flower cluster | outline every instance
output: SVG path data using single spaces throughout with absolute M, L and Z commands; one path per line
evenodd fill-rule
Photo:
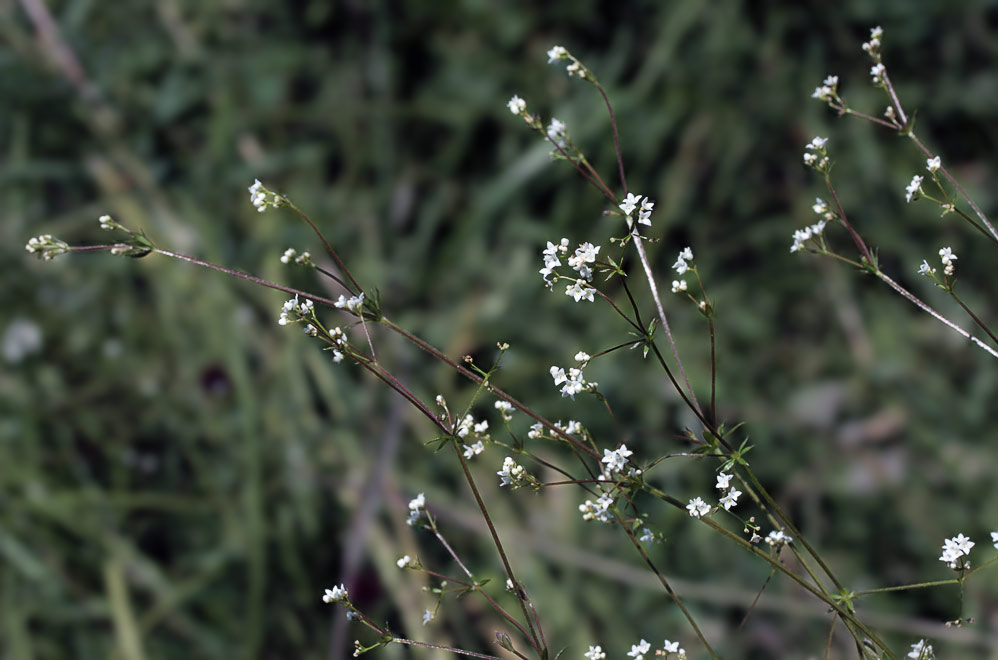
M 773 547 L 777 547 L 789 544 L 793 541 L 792 537 L 788 536 L 781 530 L 774 530 L 769 533 L 765 539 L 766 543 Z
M 687 292 L 688 286 L 686 280 L 673 280 L 671 289 L 673 293 Z
M 578 302 L 584 298 L 593 303 L 595 289 L 587 283 L 592 281 L 593 273 L 591 264 L 594 264 L 601 247 L 588 242 L 579 245 L 572 256 L 567 259 L 568 265 L 578 273 L 579 277 L 573 279 L 571 284 L 566 286 L 566 295 L 571 296 Z M 569 242 L 567 238 L 562 238 L 558 244 L 547 242 L 547 247 L 542 251 L 544 266 L 539 272 L 544 280 L 547 287 L 552 289 L 554 281 L 550 277 L 554 274 L 556 280 L 559 276 L 553 271 L 562 265 L 560 257 L 567 255 Z
M 589 76 L 589 72 L 568 50 L 561 46 L 556 45 L 547 51 L 548 63 L 552 63 L 559 60 L 569 60 L 566 70 L 570 76 L 575 75 L 581 78 L 585 78 Z
M 962 557 L 969 556 L 969 552 L 975 543 L 961 533 L 954 537 L 945 539 L 942 549 L 942 553 L 939 559 L 953 570 L 968 570 L 970 566 L 969 560 L 960 562 Z
M 940 259 L 944 266 L 944 273 L 948 276 L 952 276 L 955 271 L 955 262 L 958 258 L 952 251 L 951 247 L 943 247 L 938 252 Z
M 803 161 L 806 166 L 811 167 L 819 171 L 827 171 L 829 164 L 827 153 L 826 145 L 828 138 L 816 137 L 805 147 L 806 151 L 803 156 Z
M 921 185 L 924 177 L 916 174 L 906 188 L 906 202 L 910 203 L 912 201 L 919 198 L 919 196 L 924 195 Z
M 607 471 L 611 474 L 623 472 L 633 452 L 627 449 L 626 444 L 621 444 L 618 448 L 612 451 L 608 449 L 604 449 L 604 455 L 601 462 L 606 464 Z
M 686 508 L 691 516 L 695 518 L 700 518 L 711 513 L 712 507 L 699 497 L 697 497 L 690 500 Z
M 650 216 L 654 208 L 654 203 L 650 198 L 628 193 L 619 207 L 624 213 L 627 220 L 628 228 L 632 227 L 632 215 L 635 210 L 638 210 L 638 223 L 644 225 L 651 226 Z
M 862 44 L 862 50 L 868 53 L 874 60 L 879 62 L 880 56 L 881 39 L 883 35 L 883 29 L 879 26 L 870 29 L 870 40 Z
M 420 493 L 417 497 L 412 499 L 408 504 L 409 514 L 407 521 L 408 526 L 414 526 L 419 520 L 425 511 L 426 501 L 424 493 Z
M 62 254 L 68 252 L 70 248 L 68 244 L 48 234 L 37 236 L 30 238 L 25 248 L 28 253 L 36 255 L 38 258 L 49 261 Z
M 333 361 L 338 364 L 343 360 L 344 354 L 340 349 L 345 348 L 348 343 L 348 339 L 344 331 L 339 327 L 335 327 L 328 333 L 336 348 L 333 348 Z M 306 333 L 316 337 L 317 334 L 315 328 L 311 323 L 306 328 Z
M 722 492 L 727 491 L 725 496 L 719 500 L 725 510 L 729 510 L 736 505 L 738 499 L 742 493 L 734 487 L 729 485 L 730 481 L 734 476 L 724 472 L 718 474 L 715 487 Z
M 494 407 L 499 411 L 503 421 L 507 423 L 512 420 L 512 413 L 514 409 L 513 405 L 506 401 L 500 400 L 495 402 Z
M 690 247 L 685 247 L 679 254 L 677 260 L 672 266 L 679 276 L 687 272 L 690 268 L 689 262 L 693 261 L 693 254 Z
M 835 213 L 830 209 L 825 201 L 817 197 L 815 203 L 811 209 L 822 218 L 818 222 L 805 228 L 796 230 L 793 235 L 793 243 L 789 251 L 793 253 L 805 248 L 806 242 L 811 239 L 816 238 L 822 234 L 827 222 L 835 217 Z
M 941 157 L 936 155 L 935 157 L 926 159 L 926 168 L 930 173 L 934 173 L 940 169 L 941 165 Z
M 307 299 L 300 303 L 297 293 L 294 298 L 286 301 L 282 307 L 282 312 L 278 321 L 279 325 L 283 326 L 298 322 L 312 320 L 314 317 L 314 304 L 312 300 Z
M 611 522 L 611 513 L 609 510 L 614 504 L 614 499 L 608 494 L 604 492 L 595 502 L 588 500 L 583 504 L 579 506 L 579 510 L 582 514 L 583 520 L 588 521 L 597 520 L 604 523 Z
M 605 660 L 606 654 L 599 645 L 594 646 L 590 645 L 588 652 L 582 655 L 589 660 Z
M 531 483 L 531 479 L 529 475 L 521 465 L 517 464 L 513 458 L 507 456 L 504 460 L 501 470 L 495 473 L 501 477 L 501 482 L 500 487 L 510 485 L 513 490 Z
M 348 591 L 342 583 L 338 586 L 335 586 L 331 589 L 326 589 L 322 599 L 325 603 L 342 602 L 349 602 L 349 595 Z
M 256 178 L 254 182 L 248 189 L 252 203 L 257 209 L 261 213 L 265 211 L 267 207 L 277 207 L 287 204 L 286 200 L 279 195 L 269 190 Z
M 347 310 L 359 313 L 363 307 L 364 301 L 364 294 L 363 292 L 358 296 L 353 296 L 349 298 L 343 295 L 340 295 L 336 302 L 335 300 L 334 306 L 338 308 L 346 308 Z
M 632 645 L 631 650 L 627 655 L 635 660 L 644 660 L 644 655 L 650 652 L 652 646 L 646 640 L 642 639 L 638 644 Z
M 912 644 L 910 652 L 908 653 L 906 657 L 916 660 L 934 660 L 935 658 L 933 647 L 926 643 L 925 639 L 920 639 L 916 644 Z
M 411 568 L 415 568 L 417 564 L 409 555 L 405 555 L 398 559 L 396 563 L 399 569 Z
M 465 438 L 470 435 L 477 440 L 472 445 L 463 444 L 465 458 L 470 459 L 484 451 L 484 441 L 490 440 L 490 436 L 487 432 L 489 425 L 487 419 L 477 423 L 470 414 L 459 421 L 456 427 L 455 435 L 460 438 Z
M 563 397 L 571 397 L 574 401 L 574 395 L 586 391 L 595 391 L 599 384 L 595 382 L 587 382 L 584 377 L 582 368 L 570 367 L 567 373 L 564 368 L 552 366 L 549 371 L 553 379 L 555 387 L 561 385 L 561 393 Z
M 841 103 L 840 99 L 837 92 L 838 80 L 837 76 L 831 75 L 826 77 L 821 86 L 815 88 L 812 97 L 826 102 L 831 104 L 836 102 Z
M 565 123 L 553 117 L 546 130 L 546 133 L 549 139 L 563 149 L 567 146 L 567 129 Z
M 294 263 L 300 265 L 304 265 L 309 266 L 313 265 L 310 254 L 307 250 L 299 255 L 294 248 L 288 248 L 283 254 L 280 259 L 282 263 L 287 264 Z
M 99 224 L 101 229 L 109 231 L 122 228 L 119 224 L 112 219 L 111 216 L 105 214 L 99 217 Z
M 515 115 L 522 115 L 526 110 L 526 102 L 522 98 L 515 94 L 507 103 L 507 106 L 511 113 Z

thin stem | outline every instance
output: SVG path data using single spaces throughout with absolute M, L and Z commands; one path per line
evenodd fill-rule
M 363 290 L 353 277 L 346 265 L 341 261 L 338 255 L 310 218 L 294 204 L 288 200 L 289 207 L 296 212 L 309 226 L 320 240 L 331 257 L 335 262 L 341 271 L 350 281 L 353 286 L 353 290 L 348 288 L 353 296 Z
M 993 341 L 998 345 L 998 338 L 982 320 L 956 295 L 951 287 L 948 291 L 951 296 L 978 325 L 980 328 L 984 330 Z
M 619 174 L 623 190 L 625 194 L 629 191 L 627 186 L 617 125 L 612 107 L 608 97 L 601 85 L 592 77 L 592 82 L 601 95 L 606 105 L 609 116 L 615 143 Z
M 940 166 L 939 169 L 950 183 L 966 201 L 978 217 L 985 225 L 994 239 L 998 242 L 998 232 L 985 214 L 944 166 Z M 928 158 L 932 158 L 933 154 L 919 139 L 913 131 L 908 131 L 907 135 Z
M 500 538 L 472 474 L 470 468 L 457 443 L 453 441 L 452 446 L 464 472 L 465 480 L 471 490 L 477 505 L 487 525 L 494 544 L 502 562 L 507 576 L 514 585 L 518 583 Z M 540 638 L 535 630 L 534 623 L 527 606 L 527 598 L 518 598 L 524 617 L 530 633 L 529 637 L 532 645 L 539 654 L 545 654 L 547 650 L 540 640 Z

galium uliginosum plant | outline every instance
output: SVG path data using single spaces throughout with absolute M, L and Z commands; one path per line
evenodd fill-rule
M 447 540 L 447 530 L 433 514 L 433 506 L 421 493 L 410 501 L 408 524 L 423 531 L 452 559 L 453 567 L 430 565 L 408 555 L 398 558 L 399 569 L 424 573 L 435 585 L 436 605 L 423 614 L 424 625 L 436 618 L 443 600 L 459 595 L 478 597 L 497 614 L 495 639 L 482 649 L 447 648 L 399 636 L 355 606 L 345 583 L 325 590 L 323 601 L 344 607 L 349 618 L 367 630 L 355 644 L 355 656 L 392 644 L 440 648 L 475 658 L 555 658 L 562 651 L 592 660 L 625 653 L 630 658 L 720 657 L 720 640 L 710 638 L 647 550 L 664 539 L 659 521 L 644 512 L 649 503 L 660 500 L 693 523 L 708 527 L 736 551 L 745 552 L 823 602 L 832 615 L 831 629 L 840 626 L 850 635 L 858 658 L 933 658 L 932 644 L 922 639 L 903 650 L 894 649 L 857 613 L 857 601 L 873 593 L 954 585 L 962 591 L 966 579 L 997 559 L 972 567 L 969 555 L 976 542 L 960 533 L 943 541 L 941 560 L 953 573 L 950 579 L 859 591 L 850 589 L 758 479 L 748 456 L 752 447 L 738 426 L 718 419 L 716 395 L 715 310 L 690 245 L 679 248 L 669 283 L 658 281 L 645 248 L 651 247 L 655 201 L 628 189 L 614 115 L 607 93 L 590 70 L 562 46 L 547 51 L 550 63 L 566 63 L 568 74 L 594 87 L 606 107 L 616 149 L 619 187 L 607 182 L 579 149 L 564 122 L 530 113 L 524 100 L 514 95 L 507 104 L 509 111 L 551 144 L 553 157 L 566 161 L 606 199 L 602 212 L 616 219 L 616 235 L 603 242 L 555 237 L 541 249 L 540 282 L 584 305 L 603 306 L 627 324 L 631 335 L 615 346 L 592 354 L 580 349 L 569 361 L 548 368 L 554 387 L 573 401 L 593 396 L 612 415 L 613 404 L 584 373 L 591 362 L 626 348 L 641 349 L 650 367 L 660 370 L 695 417 L 698 426 L 685 431 L 689 450 L 663 455 L 642 455 L 617 438 L 597 437 L 579 421 L 554 422 L 494 384 L 493 378 L 509 345 L 499 344 L 496 362 L 484 368 L 468 358 L 455 360 L 389 319 L 375 290 L 360 283 L 309 217 L 288 198 L 257 181 L 248 190 L 257 210 L 288 209 L 309 225 L 336 266 L 335 271 L 315 265 L 309 253 L 286 249 L 280 261 L 313 269 L 343 289 L 336 300 L 264 280 L 156 246 L 151 239 L 105 215 L 99 226 L 115 234 L 113 242 L 76 247 L 47 235 L 30 239 L 26 250 L 46 260 L 65 253 L 102 251 L 137 258 L 154 254 L 176 258 L 289 294 L 277 323 L 297 326 L 324 345 L 334 363 L 352 362 L 394 390 L 432 423 L 439 433 L 431 444 L 448 451 L 460 468 L 487 528 L 506 579 L 504 586 L 481 581 Z M 676 641 L 592 639 L 551 640 L 544 633 L 544 613 L 534 606 L 529 585 L 520 580 L 470 466 L 490 444 L 502 449 L 504 457 L 494 473 L 506 491 L 577 488 L 581 519 L 615 528 L 661 585 L 663 606 L 669 603 L 684 616 L 687 628 L 667 631 L 670 638 L 689 640 L 689 653 Z M 912 181 L 907 198 L 936 201 L 945 214 L 958 215 L 988 240 L 998 243 L 995 227 L 918 137 L 890 82 L 880 54 L 882 31 L 878 27 L 864 48 L 874 58 L 873 82 L 887 92 L 891 103 L 883 120 L 851 110 L 839 93 L 837 77 L 829 77 L 814 94 L 842 114 L 859 116 L 909 137 L 926 156 L 932 195 L 922 175 Z M 808 146 L 803 162 L 823 176 L 832 202 L 816 201 L 817 224 L 795 232 L 792 250 L 828 255 L 869 273 L 997 358 L 995 349 L 942 316 L 882 272 L 876 257 L 846 214 L 834 189 L 826 140 L 816 137 Z M 424 401 L 378 360 L 376 326 L 399 335 L 476 385 L 472 399 L 457 411 L 441 396 Z M 671 289 L 677 310 L 702 316 L 711 366 L 709 383 L 692 383 L 670 328 L 664 289 Z M 660 489 L 654 472 L 665 460 L 695 460 L 690 469 L 714 469 L 716 492 L 671 493 Z M 925 261 L 919 271 L 952 296 L 993 341 L 995 336 L 955 293 L 955 253 L 948 245 L 939 251 L 943 273 Z M 860 255 L 842 256 L 831 247 L 828 227 L 841 226 Z M 474 418 L 471 408 L 481 398 L 492 402 L 504 431 L 500 437 L 488 420 Z M 536 453 L 543 443 L 561 448 L 565 460 L 558 465 Z M 631 287 L 646 286 L 653 305 L 644 310 Z M 542 481 L 539 466 L 562 475 L 556 482 Z M 611 297 L 604 284 L 616 278 L 620 293 Z M 970 622 L 961 610 L 950 623 Z M 990 539 L 998 549 L 998 531 Z M 503 588 L 512 598 L 500 598 Z

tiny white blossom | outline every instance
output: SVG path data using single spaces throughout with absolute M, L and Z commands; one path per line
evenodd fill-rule
M 99 219 L 100 228 L 106 230 L 112 230 L 116 228 L 116 224 L 109 215 L 101 215 Z
M 642 534 L 639 538 L 639 541 L 650 544 L 654 541 L 654 534 L 650 528 L 646 527 L 642 529 Z
M 810 143 L 806 145 L 806 149 L 812 150 L 816 151 L 824 149 L 825 145 L 829 138 L 814 137 Z
M 594 288 L 586 285 L 583 280 L 579 279 L 580 280 L 575 280 L 573 284 L 567 285 L 566 290 L 566 295 L 574 298 L 575 302 L 579 302 L 584 299 L 590 302 L 594 302 Z
M 590 660 L 605 660 L 606 656 L 605 652 L 601 648 L 601 646 L 597 645 L 595 646 L 589 646 L 589 650 L 584 655 L 584 657 Z
M 506 457 L 501 468 L 503 469 L 495 473 L 501 477 L 501 482 L 500 486 L 512 485 L 515 489 L 525 477 L 525 472 L 523 467 L 517 464 L 512 457 Z
M 943 551 L 939 559 L 948 565 L 951 569 L 964 569 L 969 568 L 969 562 L 963 563 L 959 561 L 961 557 L 969 556 L 969 551 L 976 544 L 961 533 L 954 537 L 944 540 Z
M 922 639 L 915 644 L 911 644 L 911 650 L 906 657 L 916 660 L 935 660 L 933 646 L 926 644 L 926 640 Z
M 720 500 L 720 504 L 724 507 L 725 510 L 729 510 L 737 504 L 737 499 L 743 493 L 732 487 L 727 494 Z
M 915 175 L 909 184 L 906 188 L 906 202 L 910 203 L 913 199 L 917 199 L 916 194 L 922 194 L 921 184 L 923 179 L 920 175 Z
M 722 472 L 717 475 L 715 488 L 719 490 L 727 490 L 729 487 L 729 483 L 733 476 L 734 475 Z
M 628 192 L 623 202 L 619 206 L 624 212 L 626 216 L 630 216 L 642 199 L 642 195 L 636 195 Z
M 588 362 L 591 358 L 591 356 L 583 351 L 579 351 L 573 358 L 578 362 Z
M 691 499 L 686 507 L 691 517 L 699 518 L 710 513 L 711 509 L 711 506 L 705 502 L 702 498 L 699 497 Z
M 509 402 L 500 400 L 495 402 L 494 406 L 500 413 L 504 422 L 508 422 L 512 420 L 513 405 Z
M 924 260 L 920 266 L 918 271 L 920 275 L 928 276 L 935 273 L 936 269 L 931 267 L 926 260 Z
M 998 532 L 991 532 L 990 535 L 991 535 L 991 539 L 996 550 L 997 548 L 998 550 Z
M 334 304 L 335 307 L 340 308 L 345 308 L 351 311 L 358 312 L 363 308 L 364 299 L 364 295 L 363 291 L 359 296 L 353 296 L 349 298 L 341 294 L 338 299 Z
M 476 455 L 481 454 L 484 450 L 484 443 L 480 440 L 472 445 L 463 445 L 464 449 L 463 455 L 466 459 L 470 459 Z
M 768 544 L 773 547 L 780 545 L 792 543 L 792 537 L 790 537 L 780 530 L 774 530 L 769 533 L 765 539 Z
M 526 102 L 516 94 L 508 101 L 507 106 L 511 113 L 515 115 L 518 115 L 526 111 Z
M 294 260 L 297 255 L 296 249 L 292 248 L 288 248 L 281 257 L 280 260 L 282 263 L 287 264 Z
M 409 512 L 409 516 L 406 523 L 410 526 L 414 525 L 420 518 L 425 507 L 426 501 L 424 493 L 420 493 L 417 497 L 411 500 L 408 505 Z
M 408 567 L 413 566 L 412 559 L 409 555 L 405 555 L 398 559 L 396 563 L 399 569 L 403 569 Z
M 638 643 L 640 644 L 632 645 L 631 650 L 627 655 L 637 660 L 644 660 L 644 654 L 649 653 L 651 647 L 649 643 L 643 639 Z
M 422 623 L 424 626 L 434 619 L 435 615 L 433 611 L 426 609 L 424 612 L 422 619 Z
M 556 45 L 547 51 L 548 63 L 551 63 L 557 60 L 562 58 L 567 57 L 567 51 L 564 47 Z
M 326 589 L 322 600 L 327 603 L 345 601 L 349 599 L 349 594 L 343 583 L 338 586 L 335 586 L 331 589 Z
M 672 292 L 677 293 L 684 292 L 688 290 L 688 286 L 686 280 L 672 280 Z
M 938 170 L 941 166 L 941 160 L 940 156 L 936 156 L 926 160 L 926 169 L 930 172 L 934 172 Z
M 816 198 L 816 203 L 812 206 L 812 210 L 818 215 L 822 215 L 828 212 L 829 208 L 826 202 L 820 198 Z
M 626 444 L 622 444 L 620 447 L 612 451 L 604 448 L 604 455 L 601 461 L 607 465 L 608 470 L 612 473 L 620 472 L 624 470 L 629 457 L 634 453 L 626 448 Z
M 870 68 L 870 73 L 871 77 L 874 84 L 879 84 L 883 83 L 884 77 L 886 71 L 885 66 L 881 63 L 879 63 Z

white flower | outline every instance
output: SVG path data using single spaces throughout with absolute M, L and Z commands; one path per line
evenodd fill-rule
M 565 429 L 565 433 L 571 435 L 575 434 L 579 434 L 583 432 L 583 427 L 580 422 L 573 420 L 569 420 L 568 424 Z
M 579 279 L 572 284 L 566 286 L 566 295 L 574 298 L 575 302 L 580 302 L 583 298 L 590 302 L 594 302 L 594 295 L 595 289 L 589 286 L 586 286 L 583 280 Z
M 512 114 L 517 115 L 525 112 L 526 104 L 524 100 L 517 95 L 515 95 L 508 101 L 507 106 Z
M 502 467 L 502 470 L 495 473 L 501 477 L 501 486 L 512 485 L 515 489 L 521 480 L 525 478 L 524 468 L 516 463 L 512 457 L 505 457 Z
M 608 470 L 612 473 L 622 472 L 628 462 L 628 457 L 634 453 L 626 448 L 626 444 L 622 444 L 620 447 L 613 451 L 604 448 L 604 455 L 601 461 L 607 465 Z
M 433 611 L 426 609 L 424 612 L 422 619 L 422 623 L 424 626 L 434 619 L 435 615 Z
M 69 245 L 49 234 L 45 234 L 37 237 L 31 237 L 25 247 L 26 251 L 31 254 L 34 254 L 45 261 L 49 261 L 62 254 L 69 251 Z
M 923 261 L 918 271 L 920 275 L 928 276 L 935 273 L 936 269 L 931 267 L 925 259 Z
M 724 472 L 722 472 L 717 475 L 715 488 L 719 490 L 727 490 L 729 487 L 729 483 L 733 476 L 732 474 L 728 474 Z
M 803 153 L 803 161 L 806 166 L 813 166 L 817 162 L 818 158 L 815 154 L 811 153 Z
M 927 644 L 923 638 L 915 644 L 911 644 L 911 650 L 906 657 L 916 660 L 934 660 L 935 656 L 934 655 L 933 647 Z
M 782 530 L 774 530 L 768 534 L 765 540 L 771 546 L 776 546 L 784 544 L 788 544 L 792 542 L 792 538 L 782 532 Z
M 941 160 L 940 156 L 936 156 L 926 160 L 926 169 L 930 172 L 934 172 L 938 170 L 941 166 Z
M 345 601 L 349 599 L 349 594 L 343 583 L 338 586 L 335 586 L 331 589 L 326 589 L 322 600 L 327 603 Z
M 688 286 L 686 280 L 673 280 L 672 285 L 672 292 L 675 293 L 684 292 L 688 290 Z
M 546 131 L 548 137 L 560 146 L 564 146 L 565 144 L 564 138 L 566 134 L 566 127 L 565 123 L 555 118 L 552 118 L 551 122 L 547 128 Z
M 815 204 L 812 206 L 812 210 L 818 215 L 822 215 L 828 212 L 828 206 L 826 202 L 820 198 L 816 198 Z
M 699 518 L 710 513 L 712 507 L 706 503 L 702 498 L 698 497 L 697 498 L 691 499 L 686 507 L 692 517 Z
M 403 569 L 408 567 L 413 566 L 412 559 L 409 555 L 405 555 L 398 559 L 396 563 L 399 569 Z
M 544 430 L 543 424 L 538 422 L 530 426 L 528 433 L 528 438 L 533 439 L 537 439 L 543 436 Z
M 281 257 L 280 259 L 282 263 L 287 264 L 294 260 L 297 255 L 296 250 L 292 248 L 288 248 Z
M 643 224 L 651 227 L 650 217 L 655 204 L 647 197 L 641 202 L 641 207 L 639 211 L 639 224 Z
M 993 543 L 995 548 L 998 549 L 998 532 L 991 532 L 991 539 Z
M 424 494 L 420 493 L 417 497 L 411 500 L 408 505 L 409 511 L 409 517 L 407 520 L 407 524 L 411 526 L 417 522 L 421 516 L 422 512 L 425 508 L 426 500 Z
M 364 300 L 364 293 L 362 292 L 359 296 L 355 296 L 348 298 L 341 294 L 338 299 L 334 304 L 335 307 L 340 308 L 345 308 L 351 311 L 358 312 L 362 309 Z
M 683 275 L 689 268 L 688 261 L 693 261 L 693 254 L 690 247 L 685 247 L 679 254 L 676 262 L 673 266 L 678 275 Z
M 624 212 L 626 216 L 630 216 L 642 199 L 642 195 L 636 195 L 628 192 L 623 202 L 619 206 Z
M 566 58 L 568 54 L 567 51 L 564 47 L 556 45 L 547 51 L 548 63 L 552 63 L 559 59 Z
M 99 219 L 100 228 L 106 230 L 112 230 L 116 228 L 116 224 L 109 215 L 101 215 Z
M 938 252 L 940 259 L 943 264 L 950 264 L 952 260 L 957 260 L 958 258 L 952 251 L 951 247 L 943 247 Z
M 883 78 L 885 74 L 885 66 L 881 63 L 879 63 L 870 68 L 870 73 L 871 77 L 874 84 L 880 84 L 883 82 Z
M 810 143 L 806 145 L 806 149 L 817 151 L 824 149 L 825 145 L 829 138 L 814 137 Z
M 470 459 L 474 456 L 480 454 L 484 451 L 484 443 L 480 440 L 472 445 L 463 445 L 464 449 L 463 455 L 466 459 Z
M 969 551 L 976 544 L 961 533 L 956 536 L 945 540 L 943 546 L 943 551 L 939 559 L 953 569 L 969 568 L 969 562 L 962 564 L 959 561 L 960 557 L 969 556 Z
M 500 413 L 504 422 L 508 422 L 512 420 L 513 405 L 509 402 L 500 400 L 495 402 L 494 406 Z
M 639 541 L 650 544 L 654 541 L 654 534 L 650 528 L 646 527 L 642 529 L 642 534 L 639 539 Z
M 579 351 L 573 358 L 578 362 L 587 363 L 591 358 L 591 356 L 583 351 Z
M 906 202 L 911 202 L 912 200 L 917 198 L 916 193 L 922 193 L 921 186 L 923 178 L 916 174 L 906 188 Z
M 651 648 L 650 644 L 646 641 L 643 638 L 638 645 L 632 645 L 631 650 L 627 655 L 637 660 L 644 660 L 644 654 L 649 652 Z
M 729 510 L 737 504 L 737 499 L 742 493 L 735 488 L 731 488 L 727 495 L 720 499 L 720 503 L 724 508 L 725 510 Z
M 679 647 L 679 642 L 672 642 L 665 638 L 663 646 L 663 650 L 666 654 L 671 653 L 676 653 L 681 655 L 685 655 L 685 651 Z
M 601 648 L 598 644 L 597 646 L 589 646 L 589 650 L 583 655 L 590 660 L 605 660 L 606 656 L 605 652 Z

